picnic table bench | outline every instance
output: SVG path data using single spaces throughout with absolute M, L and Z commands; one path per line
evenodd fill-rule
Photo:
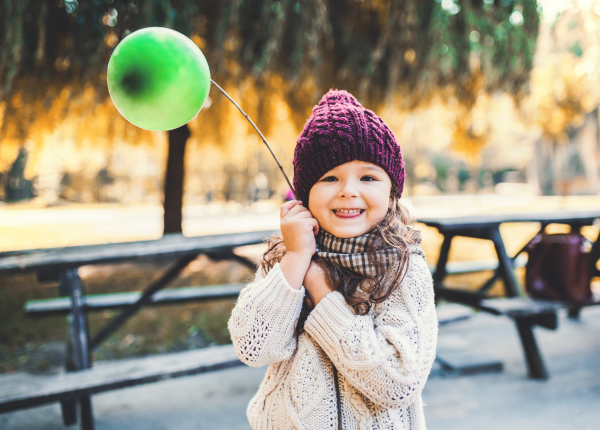
M 465 304 L 489 313 L 506 316 L 514 320 L 520 337 L 530 377 L 536 379 L 548 379 L 548 373 L 536 342 L 533 326 L 539 326 L 551 329 L 557 329 L 557 308 L 568 307 L 571 316 L 576 316 L 581 309 L 582 305 L 526 299 L 525 290 L 519 287 L 514 271 L 516 264 L 523 265 L 522 254 L 526 249 L 528 244 L 511 257 L 507 253 L 499 228 L 500 224 L 507 222 L 541 222 L 541 234 L 550 223 L 566 224 L 576 231 L 580 231 L 583 226 L 593 225 L 600 217 L 600 210 L 560 210 L 551 212 L 503 213 L 469 216 L 427 216 L 417 217 L 419 222 L 437 229 L 444 237 L 440 250 L 439 257 L 433 273 L 434 286 L 436 298 Z M 449 263 L 448 258 L 453 238 L 459 236 L 489 240 L 494 244 L 498 260 L 495 264 L 476 262 Z M 494 270 L 494 275 L 475 291 L 467 291 L 449 287 L 443 283 L 449 274 L 474 272 L 483 270 Z M 592 269 L 592 276 L 600 276 L 600 272 L 595 265 L 600 257 L 600 236 L 594 243 L 590 254 Z M 498 278 L 503 281 L 506 298 L 489 298 L 487 294 Z M 597 300 L 589 305 L 600 304 L 600 300 Z M 458 263 L 460 270 L 455 270 Z
M 242 365 L 232 345 L 223 346 L 212 346 L 201 349 L 132 359 L 124 359 L 109 363 L 101 363 L 89 369 L 49 376 L 39 376 L 25 384 L 21 382 L 5 383 L 0 386 L 0 413 L 57 402 L 72 403 L 83 398 L 89 399 L 91 395 L 116 389 L 183 376 L 203 373 Z M 89 410 L 89 419 L 93 419 Z

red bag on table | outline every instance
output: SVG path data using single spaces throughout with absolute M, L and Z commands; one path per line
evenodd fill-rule
M 590 241 L 579 233 L 555 234 L 547 234 L 543 232 L 534 237 L 531 242 L 527 245 L 528 259 L 526 266 L 526 290 L 531 298 L 546 300 L 556 300 L 568 303 L 581 304 L 590 303 L 593 298 L 591 288 L 591 259 L 590 255 L 591 247 Z

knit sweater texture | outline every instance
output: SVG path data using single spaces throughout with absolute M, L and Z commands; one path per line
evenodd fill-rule
M 337 290 L 326 295 L 312 311 L 305 324 L 305 332 L 300 335 L 296 351 L 294 327 L 302 306 L 305 292 L 304 286 L 298 290 L 290 287 L 277 263 L 267 274 L 259 270 L 254 280 L 242 290 L 228 324 L 234 346 L 241 361 L 252 367 L 269 366 L 258 391 L 248 405 L 247 416 L 253 430 L 311 430 L 338 429 L 338 414 L 332 362 L 338 370 L 341 404 L 342 429 L 350 430 L 422 430 L 426 428 L 421 394 L 435 358 L 438 327 L 435 309 L 432 278 L 421 246 L 409 245 L 410 263 L 401 284 L 384 303 L 374 304 L 366 316 L 357 315 Z

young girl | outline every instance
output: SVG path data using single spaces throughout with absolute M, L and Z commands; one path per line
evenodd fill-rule
M 297 142 L 294 160 L 294 187 L 301 201 L 291 200 L 281 207 L 281 237 L 272 237 L 255 280 L 243 289 L 229 321 L 229 329 L 238 355 L 243 362 L 254 367 L 269 365 L 264 381 L 248 406 L 247 415 L 253 429 L 359 430 L 376 429 L 426 429 L 421 394 L 435 357 L 437 330 L 432 278 L 422 249 L 420 233 L 407 225 L 413 221 L 399 201 L 404 183 L 404 166 L 400 149 L 393 134 L 384 122 L 347 92 L 331 90 L 315 108 Z

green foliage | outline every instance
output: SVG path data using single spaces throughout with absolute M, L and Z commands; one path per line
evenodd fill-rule
M 583 49 L 581 45 L 581 40 L 577 40 L 569 49 L 569 53 L 570 52 L 576 56 L 578 57 L 582 57 L 583 53 Z
M 165 26 L 197 38 L 209 62 L 213 74 L 221 83 L 237 83 L 248 77 L 258 85 L 267 88 L 273 73 L 282 76 L 287 85 L 279 90 L 285 93 L 292 107 L 302 107 L 303 111 L 330 87 L 343 88 L 355 93 L 364 102 L 375 105 L 399 94 L 409 107 L 428 100 L 436 91 L 449 89 L 469 105 L 475 92 L 503 90 L 518 96 L 524 92 L 532 65 L 539 22 L 536 0 L 445 0 L 368 0 L 227 0 L 223 1 L 159 0 L 5 0 L 0 7 L 0 99 L 7 98 L 18 80 L 27 80 L 27 90 L 46 94 L 49 82 L 61 86 L 77 80 L 94 83 L 106 93 L 105 72 L 109 57 L 117 42 L 131 32 L 147 26 Z M 476 86 L 469 85 L 476 77 L 481 83 Z

